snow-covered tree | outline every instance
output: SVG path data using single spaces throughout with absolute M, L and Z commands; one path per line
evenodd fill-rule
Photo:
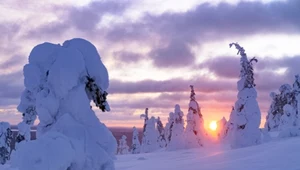
M 39 123 L 37 129 L 37 140 L 26 142 L 21 142 L 18 146 L 12 162 L 16 166 L 21 170 L 39 170 L 44 169 L 59 170 L 63 169 L 74 170 L 95 170 L 114 169 L 113 159 L 116 152 L 117 146 L 116 140 L 111 133 L 103 123 L 101 123 L 90 106 L 90 101 L 93 100 L 96 106 L 103 111 L 109 111 L 110 109 L 106 99 L 107 93 L 105 92 L 109 85 L 108 72 L 102 62 L 95 46 L 86 40 L 79 38 L 66 41 L 62 45 L 58 44 L 45 43 L 35 46 L 29 55 L 29 63 L 24 66 L 24 83 L 25 87 L 18 110 L 23 113 L 23 122 L 31 126 L 38 115 Z M 24 127 L 30 129 L 30 128 L 21 125 L 18 127 Z M 29 133 L 23 133 L 24 137 Z
M 171 134 L 171 139 L 168 145 L 168 150 L 171 150 L 182 149 L 185 147 L 184 130 L 184 122 L 183 117 L 184 115 L 180 108 L 180 107 L 177 103 L 175 106 L 174 114 L 175 120 L 172 129 Z
M 142 142 L 141 151 L 142 153 L 146 153 L 154 151 L 158 149 L 159 147 L 159 145 L 157 141 L 159 134 L 156 128 L 155 127 L 156 119 L 153 117 L 151 117 L 146 123 L 147 125 L 144 134 Z
M 261 113 L 258 104 L 256 100 L 257 96 L 257 93 L 255 89 L 254 77 L 252 61 L 258 61 L 254 58 L 249 61 L 246 54 L 244 49 L 239 44 L 235 43 L 231 43 L 230 46 L 234 45 L 238 51 L 241 57 L 240 62 L 241 66 L 240 79 L 237 83 L 238 93 L 237 97 L 238 99 L 235 104 L 234 110 L 232 113 L 231 117 L 234 127 L 232 136 L 231 141 L 231 147 L 234 148 L 246 147 L 249 146 L 259 144 L 261 143 L 261 134 L 259 128 L 260 123 L 261 119 Z
M 9 161 L 10 157 L 11 146 L 12 138 L 12 132 L 10 126 L 11 125 L 7 122 L 0 122 L 0 164 L 5 164 L 8 159 Z
M 194 120 L 194 115 L 195 115 L 192 110 L 190 110 L 187 115 L 187 125 L 184 133 L 185 143 L 185 148 L 196 148 L 200 146 L 198 137 L 197 136 L 194 132 L 195 121 Z
M 140 146 L 141 148 L 139 138 L 139 133 L 137 129 L 135 128 L 137 127 L 133 127 L 133 131 L 132 142 L 132 154 L 136 154 L 140 153 Z
M 126 142 L 127 138 L 125 135 L 122 135 L 121 139 L 119 139 L 118 154 L 122 155 L 130 153 L 129 152 L 129 146 L 127 144 L 127 140 Z
M 225 137 L 226 136 L 227 124 L 228 123 L 225 117 L 222 118 L 222 119 L 217 122 L 217 128 L 216 130 L 219 140 L 223 140 Z
M 140 118 L 144 118 L 144 123 L 143 130 L 143 134 L 145 132 L 147 124 L 148 119 L 149 121 L 148 112 L 148 108 L 146 108 L 145 111 L 145 113 L 140 115 Z
M 201 113 L 200 107 L 197 101 L 196 102 L 195 94 L 196 96 L 193 85 L 190 85 L 191 90 L 189 106 L 188 112 L 192 111 L 193 115 L 192 117 L 194 122 L 193 131 L 197 137 L 198 142 L 201 147 L 203 144 L 203 139 L 205 134 L 204 125 L 203 117 Z
M 164 130 L 163 124 L 160 119 L 160 117 L 158 117 L 157 120 L 157 129 L 159 133 L 158 141 L 159 145 L 161 148 L 166 147 L 165 131 Z
M 168 145 L 171 139 L 173 126 L 174 126 L 175 118 L 175 116 L 173 112 L 171 112 L 169 113 L 168 122 L 166 123 L 165 130 L 165 138 Z
M 298 119 L 300 119 L 300 75 L 295 75 L 295 82 L 293 84 L 293 91 L 295 99 L 295 108 Z M 300 123 L 298 125 L 300 128 Z
M 289 137 L 298 136 L 300 135 L 300 131 L 298 127 L 296 125 L 297 118 L 296 116 L 296 112 L 294 108 L 291 105 L 287 104 L 283 107 L 283 111 L 284 113 L 281 117 L 280 121 L 279 130 L 281 130 L 279 134 L 279 137 Z

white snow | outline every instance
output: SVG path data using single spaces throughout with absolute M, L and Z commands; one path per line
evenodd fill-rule
M 209 147 L 205 147 L 197 149 L 182 150 L 165 152 L 160 151 L 151 153 L 135 155 L 117 156 L 115 163 L 117 170 L 170 170 L 299 170 L 300 164 L 299 160 L 300 146 L 300 138 L 292 138 L 281 140 L 274 140 L 264 144 L 238 149 L 230 149 L 229 145 L 222 145 L 216 144 Z

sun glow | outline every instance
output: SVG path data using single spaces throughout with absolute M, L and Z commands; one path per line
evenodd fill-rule
M 209 125 L 209 128 L 213 131 L 215 131 L 217 128 L 217 122 L 215 121 L 211 121 Z

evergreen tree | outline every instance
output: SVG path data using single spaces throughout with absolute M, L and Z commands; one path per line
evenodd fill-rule
M 181 149 L 185 147 L 184 134 L 184 122 L 183 117 L 184 115 L 180 108 L 181 107 L 177 104 L 175 105 L 174 116 L 175 120 L 174 121 L 171 133 L 171 138 L 168 146 L 168 150 L 172 150 Z
M 142 153 L 146 153 L 154 151 L 158 149 L 159 147 L 157 140 L 159 135 L 159 134 L 156 128 L 155 127 L 156 119 L 153 117 L 151 117 L 148 121 L 147 119 L 146 125 L 147 125 L 145 130 L 142 142 L 141 151 Z
M 140 118 L 144 118 L 144 121 L 143 132 L 145 132 L 147 124 L 148 119 L 149 121 L 148 112 L 148 108 L 146 108 L 145 111 L 145 113 L 140 115 Z
M 132 142 L 132 154 L 136 154 L 140 153 L 140 142 L 138 137 L 139 135 L 138 129 L 137 131 L 136 127 L 133 127 L 133 131 Z
M 294 105 L 296 112 L 296 114 L 299 121 L 300 119 L 300 75 L 295 75 L 295 82 L 293 84 L 294 101 L 295 105 L 294 103 L 295 107 Z M 299 122 L 298 125 L 300 128 L 300 121 L 297 122 Z
M 126 142 L 127 137 L 124 135 L 122 135 L 121 139 L 119 139 L 118 154 L 122 155 L 130 153 L 129 152 L 129 146 L 127 144 L 127 140 Z
M 158 141 L 159 145 L 161 148 L 166 147 L 165 133 L 163 125 L 160 119 L 160 117 L 158 117 L 157 122 L 157 129 L 159 133 Z
M 167 144 L 169 144 L 170 140 L 171 142 L 172 131 L 175 120 L 175 116 L 173 112 L 171 112 L 169 113 L 168 122 L 166 123 L 165 132 L 165 136 Z
M 12 138 L 12 132 L 10 126 L 11 125 L 7 122 L 0 122 L 0 162 L 2 165 L 6 163 L 6 161 L 10 159 L 11 146 Z
M 226 134 L 227 125 L 227 121 L 225 117 L 222 118 L 222 119 L 217 122 L 217 133 L 219 140 L 223 140 L 225 138 Z
M 191 90 L 189 106 L 188 112 L 192 111 L 193 115 L 192 117 L 194 122 L 193 131 L 197 137 L 197 140 L 200 146 L 204 145 L 202 140 L 204 136 L 205 133 L 204 128 L 203 116 L 202 116 L 200 108 L 198 102 L 196 101 L 194 89 L 193 85 L 190 85 Z
M 280 137 L 288 137 L 299 136 L 300 134 L 299 128 L 296 125 L 296 121 L 297 121 L 295 109 L 289 104 L 287 104 L 283 107 L 284 113 L 281 117 L 280 121 L 279 130 L 281 130 L 279 136 Z
M 194 115 L 195 115 L 192 110 L 190 110 L 187 115 L 187 125 L 184 133 L 185 143 L 185 148 L 195 148 L 199 147 L 199 144 L 198 139 L 195 133 L 194 132 L 195 123 L 194 119 Z
M 233 131 L 231 141 L 231 147 L 234 148 L 246 147 L 249 146 L 259 144 L 261 143 L 261 134 L 259 128 L 260 123 L 261 119 L 261 113 L 257 101 L 256 102 L 257 94 L 255 88 L 253 68 L 252 61 L 258 61 L 254 58 L 249 61 L 246 54 L 244 49 L 239 44 L 235 43 L 231 43 L 230 47 L 234 45 L 238 51 L 241 57 L 240 61 L 241 67 L 240 75 L 240 79 L 237 83 L 238 91 L 239 91 L 237 97 L 238 99 L 235 104 L 234 110 L 232 113 L 230 121 L 233 123 Z
M 269 131 L 278 130 L 279 130 L 280 121 L 281 117 L 284 113 L 284 106 L 288 104 L 292 106 L 296 112 L 297 114 L 297 102 L 295 92 L 289 84 L 284 84 L 280 86 L 279 91 L 281 93 L 277 94 L 275 92 L 271 92 L 270 95 L 271 99 L 272 97 L 272 102 L 269 109 L 268 114 L 266 118 L 265 129 L 266 127 Z

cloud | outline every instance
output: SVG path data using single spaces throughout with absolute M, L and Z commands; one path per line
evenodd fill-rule
M 110 86 L 108 90 L 111 93 L 148 93 L 171 92 L 180 92 L 189 91 L 190 89 L 189 85 L 194 85 L 194 86 L 197 91 L 209 93 L 212 92 L 220 91 L 224 91 L 230 89 L 235 89 L 236 82 L 229 80 L 212 80 L 208 78 L 204 77 L 201 78 L 198 78 L 193 80 L 175 79 L 166 80 L 162 81 L 150 80 L 146 80 L 135 82 L 127 82 L 114 79 L 110 80 Z
M 180 66 L 182 67 L 187 66 L 185 67 L 192 65 L 195 59 L 195 58 L 194 54 L 190 51 L 189 47 L 184 43 L 180 41 L 172 41 L 169 43 L 167 47 L 163 48 L 160 47 L 152 49 L 152 50 L 149 55 L 150 57 L 153 61 L 155 66 L 160 67 L 175 67 Z
M 113 52 L 113 55 L 115 59 L 117 62 L 128 63 L 132 63 L 137 62 L 143 59 L 144 58 L 143 54 L 127 51 L 117 51 Z
M 126 0 L 124 1 L 117 1 L 111 0 L 113 1 L 93 1 L 87 5 L 82 7 L 70 6 L 63 6 L 55 5 L 54 4 L 55 8 L 49 8 L 53 10 L 50 12 L 57 12 L 57 19 L 54 21 L 48 22 L 38 26 L 37 28 L 33 29 L 26 33 L 25 38 L 35 37 L 36 38 L 54 36 L 59 37 L 62 35 L 68 33 L 66 32 L 72 29 L 72 28 L 78 31 L 84 32 L 87 34 L 94 31 L 98 25 L 101 21 L 103 16 L 107 14 L 114 15 L 119 15 L 123 13 L 127 9 L 130 4 L 130 2 Z M 59 9 L 60 13 L 56 11 Z

